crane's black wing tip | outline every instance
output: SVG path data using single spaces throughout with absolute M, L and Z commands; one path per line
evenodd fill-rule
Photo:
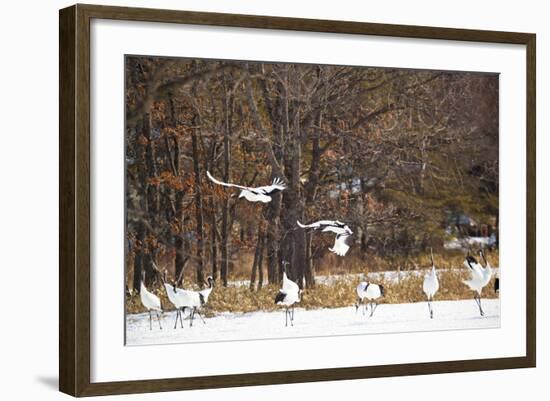
M 470 268 L 471 268 L 471 264 L 476 264 L 478 263 L 476 259 L 472 256 L 470 255 L 469 254 L 466 258 L 467 263 Z
M 284 292 L 280 291 L 279 292 L 275 298 L 275 304 L 276 304 L 283 301 L 286 295 Z

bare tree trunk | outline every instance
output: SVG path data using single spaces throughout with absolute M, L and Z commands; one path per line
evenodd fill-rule
M 225 198 L 223 202 L 222 217 L 222 223 L 221 246 L 221 265 L 220 272 L 223 286 L 227 287 L 227 278 L 229 257 L 228 240 L 228 230 L 229 204 L 228 206 L 229 200 Z
M 184 196 L 183 191 L 178 191 L 176 194 L 176 198 L 177 218 L 180 223 L 179 226 L 179 233 L 175 235 L 175 245 L 176 249 L 175 264 L 175 276 L 177 286 L 182 284 L 185 266 L 189 259 L 191 250 L 189 242 L 186 236 L 186 228 L 185 230 L 187 219 L 184 210 L 184 206 L 183 202 Z
M 265 213 L 265 218 L 268 223 L 266 232 L 265 241 L 267 263 L 268 283 L 275 284 L 280 282 L 282 273 L 280 268 L 282 258 L 280 248 L 281 242 L 281 218 L 280 218 L 283 193 L 278 193 L 272 196 L 272 201 L 266 206 Z M 281 125 L 273 124 L 277 127 L 279 132 L 274 131 L 274 154 L 278 161 L 282 160 L 283 154 L 281 145 L 283 142 L 283 129 Z M 271 179 L 279 178 L 273 168 L 271 174 Z
M 249 287 L 250 291 L 254 291 L 255 287 L 256 276 L 257 268 L 258 257 L 259 243 L 256 245 L 253 263 L 252 267 L 251 272 Z
M 197 241 L 196 252 L 196 280 L 201 288 L 204 283 L 204 233 L 203 210 L 201 183 L 201 173 L 196 131 L 192 128 L 191 132 L 192 146 L 193 161 L 195 180 L 195 204 L 196 226 L 196 237 Z
M 223 160 L 224 167 L 223 172 L 223 179 L 225 182 L 229 182 L 231 154 L 230 138 L 232 133 L 232 113 L 233 97 L 227 95 L 228 85 L 224 75 L 224 86 L 226 95 L 224 105 L 225 127 L 224 131 L 223 144 L 224 159 Z M 228 198 L 224 198 L 222 204 L 222 216 L 221 249 L 221 261 L 220 272 L 223 286 L 227 287 L 228 282 L 229 256 L 229 213 L 230 211 Z
M 304 271 L 306 262 L 306 247 L 305 234 L 304 230 L 296 230 L 296 221 L 302 219 L 303 211 L 303 204 L 301 200 L 300 187 L 301 155 L 301 136 L 299 120 L 299 113 L 295 111 L 291 128 L 290 121 L 288 90 L 289 84 L 287 80 L 285 87 L 283 108 L 283 125 L 287 133 L 288 141 L 288 145 L 286 162 L 289 181 L 289 188 L 284 192 L 283 201 L 285 205 L 285 215 L 283 222 L 285 233 L 285 239 L 282 246 L 283 252 L 283 258 L 291 263 L 290 275 L 292 280 L 296 281 L 300 288 L 303 288 Z
M 261 225 L 258 229 L 257 239 L 254 256 L 251 272 L 250 284 L 249 287 L 252 292 L 255 288 L 256 277 L 257 273 L 260 256 L 261 251 L 261 247 L 263 236 Z
M 294 276 L 300 288 L 303 288 L 304 282 L 304 275 L 307 263 L 306 254 L 306 235 L 304 230 L 295 230 L 296 221 L 302 219 L 303 211 L 303 204 L 301 200 L 300 191 L 301 150 L 301 143 L 299 139 L 299 120 L 297 116 L 295 123 L 294 130 L 293 152 L 292 156 L 291 187 L 293 206 L 291 215 L 293 220 L 292 224 L 293 232 L 293 256 L 292 262 L 294 269 Z
M 147 178 L 156 178 L 158 174 L 155 160 L 156 156 L 156 152 L 155 143 L 153 142 L 152 133 L 153 128 L 150 114 L 146 114 L 144 121 L 143 134 L 147 141 L 146 152 Z M 149 215 L 149 221 L 153 223 L 154 226 L 157 226 L 160 207 L 160 198 L 158 188 L 157 186 L 147 184 L 147 211 Z
M 262 91 L 264 102 L 272 121 L 272 135 L 265 128 L 256 103 L 254 99 L 254 95 L 250 79 L 245 80 L 247 98 L 254 124 L 266 141 L 263 142 L 265 151 L 271 168 L 271 178 L 279 177 L 280 178 L 284 177 L 281 162 L 283 158 L 282 151 L 283 137 L 288 131 L 288 125 L 284 128 L 277 120 L 276 113 L 270 98 L 265 80 L 260 80 L 260 88 Z M 279 244 L 280 238 L 279 222 L 281 194 L 277 194 L 272 199 L 268 208 L 267 216 L 270 222 L 266 238 L 267 242 L 268 272 L 270 276 L 270 283 L 280 282 L 282 275 L 280 268 L 280 264 L 282 257 Z M 278 109 L 278 114 L 282 115 L 281 103 L 279 100 Z M 263 73 L 263 64 L 258 72 Z M 250 71 L 250 66 L 246 64 L 246 69 Z M 272 136 L 272 141 L 266 140 Z M 279 89 L 283 89 L 279 83 Z
M 319 184 L 320 164 L 320 160 L 322 152 L 320 145 L 319 137 L 315 135 L 312 141 L 312 153 L 308 181 L 304 189 L 306 208 L 311 207 L 314 203 L 317 190 Z M 307 288 L 312 288 L 315 286 L 313 258 L 312 249 L 312 238 L 311 233 L 306 235 L 306 258 L 304 275 Z M 319 113 L 318 124 L 320 127 L 321 123 L 321 113 Z
M 210 235 L 210 247 L 209 249 L 210 253 L 211 275 L 214 280 L 217 280 L 218 276 L 218 235 L 216 226 L 217 220 L 217 204 L 214 196 L 209 196 L 207 200 L 207 213 L 209 221 Z M 214 163 L 216 159 L 216 150 L 217 144 L 215 139 L 211 141 L 207 154 L 204 158 L 204 167 L 205 171 L 212 171 Z M 211 187 L 215 185 L 210 182 Z
M 182 189 L 172 190 L 172 193 L 175 192 L 174 200 L 175 212 L 175 218 L 178 223 L 178 232 L 172 236 L 175 248 L 174 274 L 176 285 L 180 285 L 183 281 L 184 269 L 190 257 L 190 246 L 186 231 L 187 217 L 184 208 L 184 193 Z M 165 136 L 165 143 L 170 165 L 174 176 L 181 177 L 180 164 L 180 148 L 179 139 L 176 137 L 170 138 Z M 177 125 L 177 120 L 173 98 L 170 95 L 169 101 L 171 124 L 174 129 Z M 171 145 L 171 141 L 173 144 L 173 151 Z
M 305 284 L 307 288 L 313 288 L 315 285 L 315 274 L 313 262 L 312 247 L 312 234 L 307 232 L 306 237 L 306 267 L 304 272 Z
M 293 235 L 296 213 L 296 199 L 297 195 L 295 186 L 292 178 L 293 172 L 294 146 L 295 141 L 290 138 L 289 106 L 288 91 L 288 82 L 282 85 L 281 105 L 282 109 L 281 117 L 282 123 L 282 128 L 285 142 L 287 143 L 284 161 L 286 173 L 291 175 L 290 184 L 283 194 L 283 202 L 286 212 L 281 220 L 284 232 L 281 241 L 281 260 L 285 262 L 291 263 L 289 274 L 291 279 L 295 280 L 296 269 L 293 258 L 294 250 L 294 240 Z
M 146 241 L 148 231 L 145 222 L 151 218 L 154 207 L 154 193 L 151 189 L 148 183 L 148 178 L 151 173 L 152 167 L 150 159 L 152 152 L 150 149 L 151 144 L 150 125 L 150 118 L 147 114 L 143 121 L 141 134 L 144 140 L 138 144 L 137 154 L 139 161 L 138 175 L 140 184 L 139 189 L 140 193 L 138 197 L 138 208 L 139 212 L 138 219 L 138 226 L 136 236 L 136 252 L 134 262 L 134 289 L 139 292 L 143 272 L 145 272 L 145 276 L 146 285 L 152 274 L 153 269 L 149 259 L 145 256 L 153 250 L 148 248 Z
M 265 239 L 265 235 L 264 224 L 260 224 L 258 230 L 257 239 L 254 257 L 253 263 L 251 271 L 250 290 L 254 290 L 255 287 L 257 272 L 259 277 L 258 289 L 262 287 L 263 283 L 263 273 L 262 268 L 263 258 Z
M 368 237 L 366 231 L 367 230 L 362 230 L 361 237 L 361 251 L 364 255 L 365 254 L 368 252 Z
M 267 264 L 267 275 L 268 283 L 273 284 L 280 282 L 280 265 L 281 259 L 279 250 L 280 240 L 280 220 L 282 193 L 278 193 L 272 197 L 272 201 L 266 207 L 264 216 L 268 224 L 264 240 L 264 247 L 266 252 Z M 280 100 L 276 99 L 275 103 L 272 101 L 266 79 L 261 79 L 259 82 L 262 93 L 264 104 L 271 119 L 272 133 L 273 153 L 276 160 L 280 164 L 283 157 L 283 150 L 282 148 L 284 132 L 280 120 L 282 109 Z M 271 179 L 282 178 L 277 176 L 276 170 L 272 168 Z M 259 71 L 264 74 L 264 67 L 262 64 Z M 263 281 L 260 277 L 260 286 Z M 261 268 L 260 273 L 262 274 Z
M 218 277 L 218 249 L 216 227 L 216 204 L 214 200 L 211 200 L 211 207 L 212 208 L 211 217 L 210 227 L 211 233 L 211 256 L 212 276 L 215 281 Z
M 262 240 L 260 244 L 259 258 L 258 263 L 258 269 L 259 275 L 257 290 L 259 290 L 262 288 L 264 279 L 263 268 L 263 259 L 265 244 L 265 235 L 266 234 L 262 235 Z
M 141 244 L 143 243 L 145 236 L 145 229 L 144 224 L 140 222 L 138 225 L 136 236 L 137 248 L 134 255 L 134 263 L 133 268 L 134 272 L 133 277 L 133 288 L 135 292 L 139 292 L 142 277 L 143 261 L 143 251 L 141 248 Z
M 267 264 L 268 282 L 271 284 L 279 283 L 279 268 L 280 264 L 279 257 L 279 241 L 280 233 L 279 235 L 280 218 L 279 218 L 281 207 L 281 194 L 276 194 L 278 195 L 272 196 L 272 200 L 267 207 L 266 214 L 266 220 L 269 222 L 266 233 L 266 250 Z

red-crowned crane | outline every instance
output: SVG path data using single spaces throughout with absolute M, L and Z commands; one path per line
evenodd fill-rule
M 283 279 L 282 286 L 275 298 L 275 304 L 285 306 L 285 327 L 288 326 L 288 321 L 290 316 L 290 322 L 293 327 L 294 315 L 294 304 L 300 302 L 300 297 L 301 291 L 296 283 L 289 279 L 287 275 L 286 265 L 290 264 L 283 260 Z
M 436 294 L 439 288 L 439 281 L 436 273 L 436 269 L 433 257 L 433 253 L 430 248 L 430 253 L 432 265 L 430 270 L 425 276 L 423 282 L 423 292 L 426 294 L 430 318 L 433 319 L 433 311 L 431 303 L 432 303 L 434 295 Z
M 366 299 L 371 308 L 370 317 L 372 317 L 378 305 L 378 299 L 385 295 L 383 285 L 371 283 L 368 280 L 360 282 L 356 289 L 358 300 L 355 306 L 357 311 L 361 304 L 363 304 L 363 314 L 365 314 L 368 307 L 366 302 L 365 304 Z
M 163 311 L 161 306 L 161 302 L 159 297 L 148 291 L 144 283 L 145 273 L 143 271 L 140 287 L 140 299 L 143 306 L 148 310 L 150 319 L 150 330 L 152 330 L 152 311 L 155 311 L 158 319 L 160 329 L 162 329 L 161 318 Z
M 319 230 L 322 232 L 331 232 L 336 234 L 335 241 L 333 247 L 328 249 L 332 252 L 340 256 L 345 256 L 350 247 L 347 243 L 348 239 L 353 233 L 349 226 L 344 223 L 337 220 L 321 220 L 308 224 L 303 224 L 297 221 L 298 226 L 305 229 L 311 229 L 315 231 Z
M 207 171 L 206 173 L 208 178 L 216 184 L 221 185 L 227 187 L 232 187 L 236 188 L 241 189 L 239 196 L 239 198 L 244 198 L 251 202 L 258 202 L 267 203 L 273 200 L 271 196 L 279 192 L 284 190 L 286 187 L 283 181 L 279 178 L 274 179 L 271 185 L 264 186 L 258 187 L 248 187 L 231 183 L 227 183 L 220 181 L 216 179 Z
M 492 270 L 490 264 L 485 258 L 485 256 L 482 250 L 478 252 L 485 262 L 485 268 L 472 256 L 468 255 L 464 262 L 464 266 L 469 269 L 471 276 L 470 280 L 463 280 L 463 283 L 467 285 L 472 291 L 476 292 L 474 298 L 479 309 L 480 315 L 484 316 L 485 314 L 482 308 L 481 301 L 481 294 L 484 287 L 490 282 L 492 275 Z

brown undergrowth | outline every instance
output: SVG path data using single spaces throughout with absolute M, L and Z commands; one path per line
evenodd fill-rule
M 299 306 L 308 309 L 343 307 L 353 305 L 356 301 L 356 286 L 368 271 L 369 281 L 384 285 L 385 295 L 380 303 L 405 303 L 426 301 L 422 289 L 423 278 L 427 268 L 410 271 L 401 271 L 397 280 L 397 272 L 391 275 L 364 268 L 342 274 L 333 274 L 328 281 L 320 279 L 314 288 L 305 289 Z M 243 285 L 232 285 L 228 287 L 216 286 L 210 296 L 208 304 L 205 308 L 208 315 L 224 312 L 249 312 L 261 310 L 270 311 L 278 309 L 273 301 L 279 289 L 279 285 L 267 285 L 256 291 L 251 291 L 246 283 Z M 468 271 L 463 267 L 451 267 L 435 256 L 440 284 L 440 288 L 434 300 L 452 300 L 469 299 L 473 298 L 473 293 L 462 281 L 469 277 Z M 137 313 L 145 311 L 140 302 L 138 293 L 126 298 L 126 308 L 128 313 Z M 163 286 L 156 284 L 151 290 L 160 297 L 164 310 L 174 310 L 168 299 Z M 493 298 L 497 297 L 493 290 L 494 277 L 481 295 L 485 298 Z M 498 265 L 498 254 L 493 254 L 489 259 L 493 266 Z M 424 266 L 430 266 L 429 257 L 417 261 Z

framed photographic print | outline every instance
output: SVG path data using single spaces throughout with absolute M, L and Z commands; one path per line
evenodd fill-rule
M 532 367 L 536 361 L 535 264 L 535 34 L 82 5 L 60 10 L 60 391 L 76 396 L 130 393 Z

